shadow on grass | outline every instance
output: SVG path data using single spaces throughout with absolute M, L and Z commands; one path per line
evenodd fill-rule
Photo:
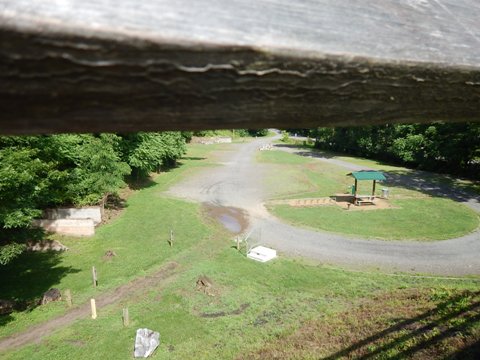
M 206 160 L 206 158 L 204 157 L 183 157 L 180 159 L 185 160 L 197 161 Z
M 274 147 L 279 148 L 292 149 L 297 150 L 294 154 L 305 157 L 323 159 L 334 159 L 339 156 L 342 156 L 342 154 L 326 151 L 312 147 L 311 145 L 286 144 L 275 144 Z M 358 167 L 358 165 L 352 163 L 352 167 Z M 344 156 L 349 156 L 348 154 Z
M 396 186 L 418 191 L 433 197 L 448 198 L 456 201 L 463 202 L 473 201 L 480 202 L 480 196 L 473 191 L 473 186 L 471 186 L 459 183 L 456 179 L 422 171 L 411 171 L 398 170 L 394 171 L 389 171 L 385 173 L 387 180 L 384 184 L 388 186 Z
M 434 309 L 425 312 L 413 318 L 395 320 L 395 324 L 325 358 L 325 360 L 330 360 L 342 358 L 373 359 L 379 357 L 398 360 L 412 357 L 423 358 L 434 358 L 463 359 L 480 359 L 480 347 L 478 338 L 480 326 L 480 292 L 465 294 L 450 297 L 437 305 Z
M 11 315 L 7 314 L 5 315 L 0 315 L 0 327 L 5 325 L 9 323 L 9 322 L 13 320 L 13 317 Z
M 129 187 L 133 190 L 139 190 L 148 188 L 152 187 L 156 185 L 156 182 L 149 176 L 145 177 L 128 177 L 126 181 Z
M 45 292 L 59 283 L 62 278 L 68 274 L 80 271 L 71 267 L 61 266 L 61 262 L 62 254 L 54 251 L 40 252 L 35 252 L 27 251 L 8 264 L 0 267 L 0 293 L 1 298 L 15 302 L 15 311 L 27 311 L 31 310 L 37 306 L 39 301 Z M 0 326 L 6 324 L 12 319 L 10 315 L 2 315 L 0 318 Z
M 456 359 L 460 360 L 465 359 L 478 359 L 480 356 L 480 339 L 472 344 L 458 351 L 446 358 L 447 359 L 451 360 Z

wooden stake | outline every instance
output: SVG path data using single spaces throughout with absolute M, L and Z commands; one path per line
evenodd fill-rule
M 240 244 L 239 235 L 238 237 L 237 235 L 236 240 L 237 251 L 240 251 Z
M 94 265 L 92 268 L 92 269 L 93 286 L 96 287 L 97 287 L 98 283 L 97 277 L 97 273 Z
M 125 327 L 129 325 L 129 313 L 128 308 L 123 308 L 123 314 L 122 316 L 123 320 L 123 324 Z
M 90 302 L 91 304 L 91 315 L 92 319 L 96 319 L 97 318 L 97 314 L 96 307 L 95 299 L 92 298 Z
M 169 242 L 171 248 L 173 246 L 174 236 L 173 229 L 171 229 L 170 234 L 170 240 Z
M 66 289 L 64 295 L 65 295 L 65 299 L 68 306 L 68 307 L 72 307 L 72 300 L 71 291 L 70 289 Z

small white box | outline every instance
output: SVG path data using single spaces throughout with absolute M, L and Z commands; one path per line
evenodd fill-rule
M 271 260 L 277 257 L 276 250 L 268 248 L 262 246 L 258 246 L 254 248 L 253 248 L 248 252 L 247 257 L 254 260 L 262 262 L 266 262 Z

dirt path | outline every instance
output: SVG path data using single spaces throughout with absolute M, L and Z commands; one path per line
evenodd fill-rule
M 480 231 L 455 239 L 434 242 L 390 241 L 369 240 L 298 228 L 284 223 L 267 212 L 263 205 L 267 195 L 264 186 L 267 167 L 254 161 L 259 147 L 272 142 L 272 138 L 264 138 L 245 144 L 235 144 L 236 149 L 225 153 L 221 161 L 223 166 L 207 169 L 193 177 L 175 185 L 169 190 L 169 194 L 200 202 L 213 203 L 218 206 L 228 206 L 240 208 L 249 214 L 250 228 L 261 234 L 257 241 L 293 256 L 299 256 L 314 259 L 322 262 L 345 265 L 356 268 L 378 268 L 388 271 L 395 271 L 449 275 L 480 274 Z M 449 197 L 466 204 L 480 213 L 480 204 L 477 197 L 462 191 L 458 191 L 447 187 L 430 184 L 419 174 L 408 182 L 399 175 L 394 179 L 396 185 L 405 185 L 412 188 L 416 186 L 423 191 Z M 350 170 L 360 169 L 358 165 L 338 160 L 318 157 L 318 161 L 327 161 Z
M 29 344 L 33 344 L 41 342 L 42 338 L 49 335 L 58 330 L 71 324 L 76 320 L 90 317 L 90 303 L 88 302 L 70 310 L 63 315 L 31 327 L 19 333 L 0 339 L 0 351 L 4 351 L 17 348 Z M 164 282 L 175 274 L 175 270 L 179 264 L 175 262 L 171 262 L 163 266 L 160 270 L 153 274 L 142 278 L 136 279 L 111 291 L 109 291 L 95 298 L 96 302 L 97 310 L 113 304 L 123 299 L 130 298 L 140 291 L 153 286 L 157 286 Z

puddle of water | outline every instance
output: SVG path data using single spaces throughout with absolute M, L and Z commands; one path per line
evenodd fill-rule
M 222 214 L 218 219 L 227 230 L 234 233 L 239 233 L 241 230 L 241 225 L 237 219 L 227 214 Z
M 211 204 L 204 204 L 204 208 L 209 216 L 213 218 L 221 223 L 225 229 L 234 234 L 238 234 L 244 231 L 248 227 L 248 222 L 246 214 L 243 210 L 236 208 L 232 207 L 228 207 L 218 206 Z

